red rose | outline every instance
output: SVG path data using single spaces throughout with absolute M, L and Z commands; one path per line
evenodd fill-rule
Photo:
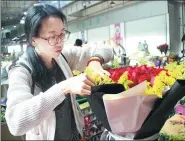
M 129 84 L 129 88 L 131 88 L 137 85 L 139 83 L 135 82 L 131 83 L 133 84 Z
M 113 81 L 117 82 L 119 80 L 120 76 L 119 72 L 115 71 L 114 71 L 112 75 L 110 77 Z
M 135 67 L 134 71 L 137 71 L 135 72 L 140 73 L 141 69 L 140 71 L 140 67 Z
M 134 70 L 131 74 L 131 78 L 130 79 L 134 82 L 136 82 L 138 77 L 138 73 L 135 71 Z
M 116 70 L 112 69 L 108 69 L 110 70 L 106 70 L 111 74 Z
M 151 74 L 155 72 L 156 69 L 152 67 L 148 67 L 147 72 Z
M 128 66 L 127 68 L 126 66 L 126 71 L 130 71 L 134 68 L 132 66 Z
M 125 68 L 120 68 L 116 70 L 121 76 L 125 71 Z
M 142 65 L 141 67 L 140 65 L 140 71 L 144 72 L 147 71 L 147 66 L 146 65 Z
M 128 79 L 131 80 L 132 80 L 132 71 L 128 72 Z
M 142 76 L 139 76 L 138 81 L 138 83 L 140 83 L 148 79 L 148 76 L 144 75 L 140 75 Z
M 151 78 L 150 83 L 153 87 L 154 81 L 156 76 L 152 75 Z

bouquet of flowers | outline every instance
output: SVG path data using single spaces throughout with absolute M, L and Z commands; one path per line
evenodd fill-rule
M 160 135 L 159 140 L 162 141 L 173 140 L 171 141 L 178 140 L 185 140 L 185 95 L 177 104 L 174 109 L 173 114 L 172 112 L 172 116 L 169 117 L 169 118 L 165 123 L 163 127 L 160 132 Z
M 145 65 L 134 67 L 129 66 L 129 67 L 110 69 L 109 68 L 110 76 L 107 75 L 101 76 L 93 72 L 90 68 L 86 68 L 85 72 L 95 79 L 96 85 L 92 90 L 92 94 L 89 96 L 87 96 L 88 101 L 93 111 L 96 115 L 99 120 L 103 123 L 104 127 L 114 135 L 118 135 L 127 139 L 142 139 L 153 135 L 159 132 L 167 119 L 171 111 L 179 100 L 184 96 L 185 86 L 185 81 L 179 79 L 185 79 L 185 68 L 184 64 L 178 65 L 176 62 L 168 64 L 165 68 L 160 68 L 148 67 Z
M 157 49 L 162 53 L 160 54 L 164 53 L 166 56 L 169 46 L 167 44 L 163 44 L 158 46 L 157 45 Z
M 166 122 L 161 130 L 160 135 L 159 141 L 168 141 L 185 140 L 185 116 L 183 115 L 176 114 L 174 115 L 166 121 Z

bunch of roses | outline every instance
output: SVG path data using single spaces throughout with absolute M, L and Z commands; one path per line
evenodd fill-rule
M 85 74 L 86 73 L 92 77 L 95 81 L 96 86 L 97 85 L 110 84 L 116 84 L 116 83 L 124 85 L 124 86 L 126 90 L 135 86 L 144 81 L 146 81 L 147 85 L 146 94 L 150 95 L 153 94 L 157 95 L 158 97 L 162 97 L 162 94 L 166 87 L 170 87 L 175 83 L 176 79 L 185 79 L 185 66 L 182 62 L 182 64 L 178 64 L 174 62 L 169 64 L 164 68 L 156 68 L 151 66 L 149 67 L 145 65 L 138 66 L 134 67 L 130 66 L 126 67 L 116 68 L 107 70 L 110 74 L 110 76 L 106 75 L 100 75 L 93 72 L 91 68 L 87 67 L 85 70 Z M 75 71 L 74 74 L 78 75 L 82 72 Z
M 142 65 L 142 66 L 133 67 L 131 66 L 120 68 L 114 69 L 110 69 L 107 71 L 111 74 L 110 77 L 114 82 L 119 82 L 119 80 L 122 74 L 126 72 L 127 72 L 128 76 L 128 79 L 132 81 L 132 84 L 129 85 L 129 88 L 133 87 L 142 82 L 146 80 L 146 81 L 150 82 L 151 85 L 153 85 L 154 79 L 161 71 L 166 71 L 167 73 L 167 70 L 162 68 L 147 67 L 146 65 Z

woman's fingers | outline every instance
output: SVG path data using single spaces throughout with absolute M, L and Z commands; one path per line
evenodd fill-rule
M 95 83 L 93 78 L 88 75 L 86 75 L 87 80 L 86 78 L 86 84 L 91 85 L 89 86 L 94 86 L 94 82 Z
M 84 84 L 82 88 L 86 90 L 92 91 L 91 90 L 91 86 L 90 86 L 86 84 Z
M 95 86 L 94 81 L 91 77 L 86 74 L 81 74 L 83 75 L 76 76 L 68 80 L 69 82 L 68 88 L 72 94 L 77 94 L 86 95 L 90 95 L 91 93 L 91 87 L 94 86 Z
M 84 83 L 89 86 L 94 86 L 94 81 L 90 80 L 88 78 L 84 80 Z
M 82 89 L 81 92 L 82 95 L 90 95 L 91 93 L 91 91 L 90 90 Z

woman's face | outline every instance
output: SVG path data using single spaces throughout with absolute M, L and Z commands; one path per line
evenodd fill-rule
M 33 37 L 33 44 L 36 48 L 40 54 L 45 55 L 49 57 L 54 58 L 60 55 L 63 48 L 64 42 L 62 41 L 65 36 L 65 31 L 64 24 L 61 19 L 54 17 L 51 17 L 44 19 L 41 24 L 39 31 L 39 36 L 37 37 Z

